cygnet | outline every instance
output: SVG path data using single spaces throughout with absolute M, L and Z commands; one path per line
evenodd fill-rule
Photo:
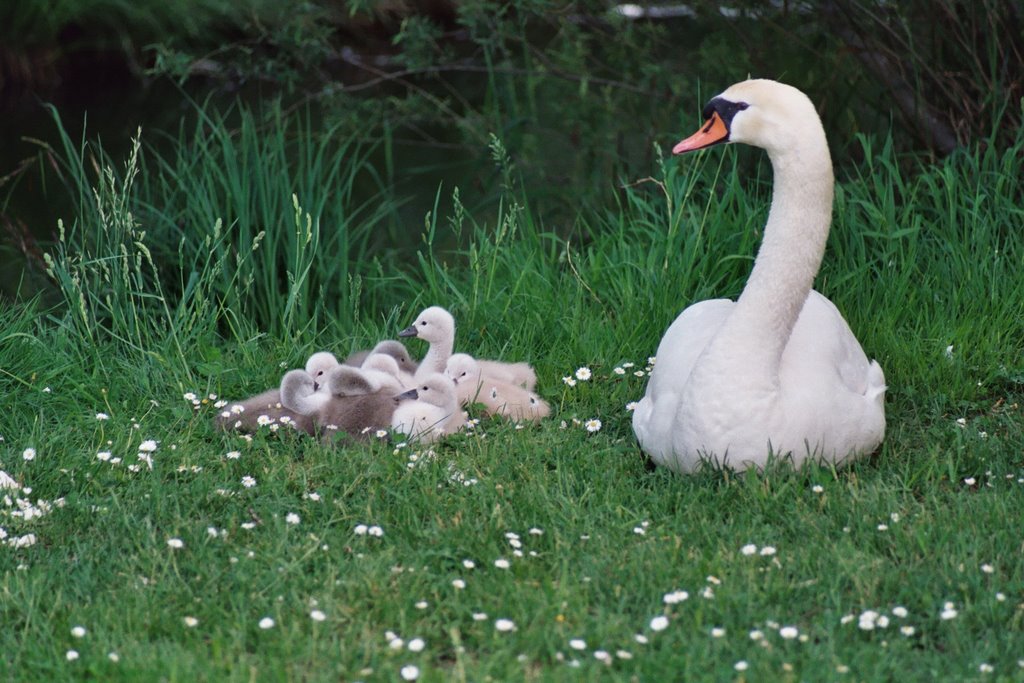
M 499 415 L 507 418 L 537 421 L 550 415 L 550 406 L 536 394 L 519 385 L 501 381 L 487 375 L 482 369 L 480 363 L 467 354 L 454 354 L 449 360 L 446 373 L 455 383 L 457 397 L 462 404 L 479 403 L 483 405 L 488 415 Z
M 418 381 L 416 387 L 398 397 L 400 402 L 391 419 L 391 425 L 394 430 L 402 433 L 413 439 L 429 443 L 460 430 L 465 425 L 465 415 L 459 406 L 456 396 L 454 383 L 447 377 L 438 373 L 430 374 Z
M 436 306 L 432 306 L 421 312 L 413 324 L 399 333 L 399 337 L 416 337 L 427 341 L 430 345 L 427 353 L 420 363 L 415 375 L 417 382 L 428 375 L 444 373 L 448 360 L 452 353 L 455 334 L 455 324 L 453 316 L 446 309 Z

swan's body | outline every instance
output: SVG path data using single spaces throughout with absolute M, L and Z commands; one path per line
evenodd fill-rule
M 698 302 L 682 312 L 662 338 L 645 396 L 634 411 L 633 427 L 641 447 L 656 463 L 681 472 L 692 472 L 706 461 L 741 469 L 764 466 L 771 455 L 789 457 L 796 466 L 809 459 L 838 464 L 876 449 L 885 431 L 884 401 L 885 381 L 881 366 L 868 358 L 835 305 L 811 288 L 822 259 L 831 219 L 834 179 L 825 135 L 811 101 L 797 89 L 773 81 L 755 80 L 733 85 L 705 108 L 706 126 L 675 147 L 676 154 L 726 141 L 743 142 L 765 148 L 772 162 L 775 187 L 762 245 L 748 282 L 737 302 L 721 299 Z
M 366 439 L 369 432 L 387 428 L 397 405 L 394 392 L 382 386 L 357 368 L 342 365 L 329 372 L 325 381 L 326 391 L 316 391 L 312 376 L 302 370 L 289 371 L 283 378 L 280 389 L 282 403 L 290 409 L 311 419 L 322 434 L 323 439 L 329 443 L 339 436 L 360 440 Z
M 441 374 L 431 374 L 420 379 L 415 388 L 399 397 L 400 402 L 391 419 L 391 425 L 393 429 L 421 442 L 429 443 L 460 430 L 465 422 L 465 415 L 459 406 L 455 391 L 455 387 L 451 379 Z
M 455 384 L 457 398 L 461 404 L 479 403 L 483 405 L 488 415 L 496 415 L 508 418 L 538 421 L 550 414 L 550 406 L 536 394 L 520 385 L 502 381 L 488 375 L 481 363 L 467 354 L 458 353 L 451 356 L 447 364 L 446 375 L 450 377 Z

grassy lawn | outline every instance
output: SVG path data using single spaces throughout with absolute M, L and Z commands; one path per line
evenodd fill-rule
M 471 217 L 456 198 L 451 215 L 428 215 L 406 251 L 387 251 L 373 242 L 389 211 L 355 205 L 344 189 L 355 186 L 343 154 L 309 153 L 302 172 L 289 177 L 271 135 L 202 141 L 192 157 L 112 161 L 106 181 L 95 177 L 84 152 L 69 146 L 63 159 L 83 198 L 50 262 L 62 303 L 0 303 L 0 467 L 12 480 L 0 507 L 0 673 L 5 680 L 679 680 L 1021 680 L 1024 676 L 1024 432 L 1019 406 L 1024 397 L 1022 149 L 977 151 L 909 172 L 886 147 L 866 143 L 866 161 L 839 184 L 832 236 L 817 287 L 835 302 L 889 381 L 887 438 L 879 453 L 840 471 L 779 463 L 764 473 L 707 471 L 688 477 L 647 469 L 634 442 L 627 404 L 642 396 L 648 359 L 669 322 L 692 300 L 738 295 L 766 217 L 770 176 L 743 176 L 737 150 L 721 149 L 654 169 L 659 180 L 622 191 L 612 209 L 582 206 L 574 226 L 547 225 L 527 198 L 510 189 L 498 216 Z M 383 438 L 336 451 L 300 435 L 266 429 L 249 439 L 213 429 L 217 401 L 243 398 L 271 386 L 318 348 L 343 354 L 393 336 L 431 303 L 447 306 L 457 318 L 456 351 L 533 362 L 554 415 L 537 427 L 487 420 L 427 451 Z

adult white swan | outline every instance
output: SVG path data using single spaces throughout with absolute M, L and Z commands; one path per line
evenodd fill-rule
M 678 154 L 725 142 L 742 142 L 766 149 L 773 167 L 774 191 L 763 240 L 745 288 L 736 302 L 720 299 L 699 302 L 686 308 L 668 329 L 660 343 L 645 396 L 634 410 L 633 426 L 640 445 L 656 463 L 681 472 L 692 472 L 708 461 L 738 469 L 764 466 L 771 454 L 790 457 L 796 467 L 808 459 L 838 464 L 874 450 L 882 441 L 885 429 L 883 371 L 876 361 L 869 361 L 842 315 L 829 300 L 811 288 L 823 256 L 831 219 L 834 178 L 825 134 L 812 102 L 796 88 L 769 80 L 750 80 L 736 84 L 709 102 L 704 110 L 705 124 L 697 133 L 677 144 L 672 152 Z

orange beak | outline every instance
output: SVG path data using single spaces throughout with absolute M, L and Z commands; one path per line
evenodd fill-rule
M 702 149 L 727 140 L 729 136 L 729 131 L 726 125 L 717 112 L 712 112 L 711 116 L 699 131 L 675 145 L 672 151 L 673 154 L 679 154 L 691 151 Z

